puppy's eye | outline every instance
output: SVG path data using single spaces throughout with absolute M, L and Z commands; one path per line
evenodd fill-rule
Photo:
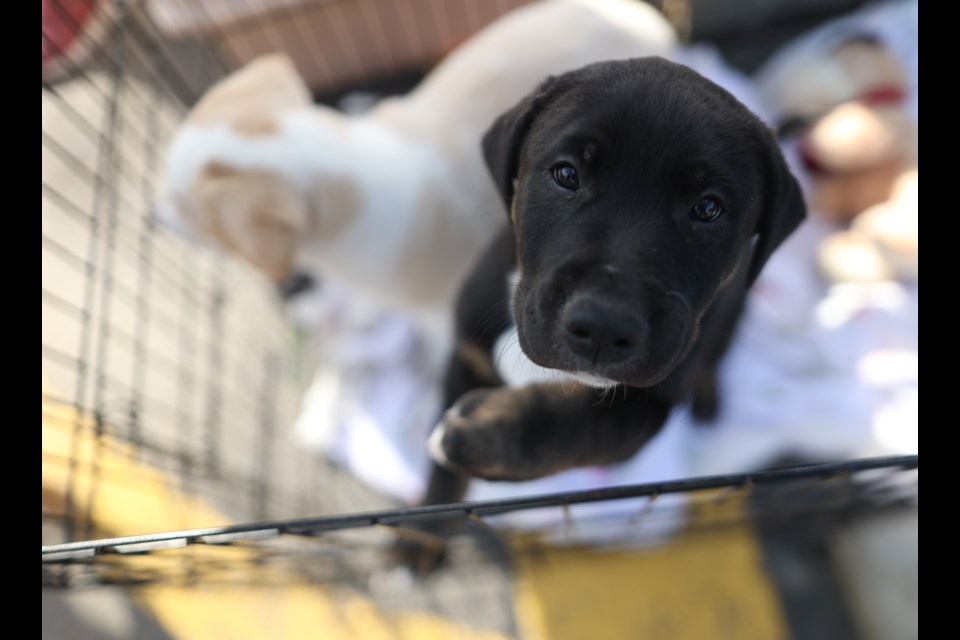
M 580 186 L 578 173 L 575 167 L 568 163 L 559 163 L 553 167 L 552 174 L 555 181 L 559 186 L 569 190 L 577 190 Z
M 706 196 L 698 200 L 690 211 L 689 216 L 694 220 L 701 222 L 710 222 L 716 220 L 724 211 L 723 205 L 719 199 L 710 196 Z

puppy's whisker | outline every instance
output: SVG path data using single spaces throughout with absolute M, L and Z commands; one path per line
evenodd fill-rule
M 470 338 L 471 341 L 479 342 L 482 338 L 487 336 L 491 329 L 496 330 L 499 334 L 508 329 L 511 323 L 509 319 L 501 321 L 498 326 L 486 326 L 485 320 L 491 315 L 507 305 L 505 302 L 499 302 L 488 307 L 475 323 Z
M 507 305 L 507 301 L 501 301 L 493 304 L 486 309 L 475 322 L 475 328 L 482 326 L 489 316 L 500 310 Z M 505 324 L 503 328 L 507 328 Z
M 504 342 L 494 360 L 495 369 L 499 370 L 502 362 L 503 357 L 513 344 L 515 340 L 518 340 L 518 333 L 514 330 L 508 338 Z M 516 372 L 518 365 L 520 354 L 515 354 L 515 360 L 512 371 Z
M 604 387 L 606 388 L 596 390 L 599 392 L 600 396 L 594 406 L 599 406 L 604 403 L 610 393 L 610 387 Z M 612 398 L 611 400 L 611 406 L 612 404 Z
M 521 348 L 515 351 L 514 362 L 511 370 L 515 373 L 519 371 L 524 366 L 525 355 Z M 515 334 L 507 341 L 507 347 L 512 348 L 514 344 L 519 344 L 519 337 Z
M 502 370 L 502 364 L 505 354 L 509 351 L 509 347 L 505 344 L 500 350 L 497 355 L 494 362 L 494 369 L 498 371 Z M 516 359 L 517 356 L 515 354 L 515 359 L 513 364 L 510 371 L 516 371 L 517 364 Z
M 563 376 L 559 376 L 558 379 L 561 390 L 562 391 L 565 398 L 569 397 L 568 396 L 565 385 L 565 377 Z
M 599 395 L 598 399 L 593 404 L 593 406 L 599 406 L 603 403 L 604 399 L 606 396 L 606 391 L 605 389 L 603 390 L 597 390 Z
M 515 354 L 515 359 L 511 370 L 515 373 L 522 367 L 523 363 L 523 357 L 521 353 Z

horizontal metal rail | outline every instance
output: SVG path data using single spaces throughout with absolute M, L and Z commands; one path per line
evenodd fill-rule
M 809 465 L 738 474 L 707 476 L 655 483 L 628 485 L 591 490 L 557 493 L 493 500 L 408 507 L 356 513 L 253 523 L 74 542 L 42 546 L 42 562 L 60 562 L 85 559 L 103 553 L 138 553 L 191 544 L 217 544 L 284 535 L 311 535 L 317 533 L 382 525 L 395 526 L 430 521 L 495 515 L 524 510 L 634 498 L 827 477 L 878 469 L 918 469 L 918 455 L 909 455 L 861 459 L 834 463 Z

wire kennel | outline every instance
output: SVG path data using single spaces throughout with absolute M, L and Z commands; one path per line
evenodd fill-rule
M 283 41 L 298 55 L 317 57 L 316 42 L 328 43 L 313 83 L 329 93 L 374 78 L 391 77 L 432 60 L 516 2 L 468 2 L 454 9 L 445 2 L 280 2 L 270 9 L 251 3 L 159 3 L 172 11 L 166 15 L 136 2 L 46 0 L 43 4 L 42 161 L 42 586 L 47 587 L 186 585 L 301 580 L 368 591 L 386 546 L 411 523 L 449 519 L 466 531 L 468 542 L 450 551 L 458 587 L 429 605 L 447 615 L 483 618 L 491 606 L 510 609 L 510 595 L 498 591 L 509 577 L 510 558 L 538 551 L 571 531 L 592 531 L 621 548 L 659 539 L 676 513 L 669 500 L 682 496 L 687 535 L 702 536 L 744 525 L 764 530 L 805 526 L 816 536 L 859 517 L 918 503 L 917 456 L 860 460 L 638 486 L 435 507 L 400 508 L 329 463 L 293 445 L 282 431 L 293 420 L 312 368 L 310 340 L 290 327 L 273 288 L 243 264 L 187 244 L 155 226 L 150 215 L 164 147 L 188 108 L 208 86 L 244 60 Z M 382 35 L 376 59 L 368 60 L 342 34 L 358 29 L 375 34 L 395 11 L 404 37 L 396 43 Z M 498 513 L 552 512 L 539 535 L 516 535 L 505 546 L 497 522 Z M 618 521 L 593 517 L 585 506 L 612 501 L 627 505 Z M 188 18 L 204 26 L 191 32 L 180 23 Z M 240 12 L 226 20 L 216 13 L 229 7 Z M 301 12 L 323 14 L 303 21 Z

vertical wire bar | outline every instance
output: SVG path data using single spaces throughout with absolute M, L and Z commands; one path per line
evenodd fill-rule
M 74 426 L 72 431 L 69 458 L 66 476 L 66 487 L 64 509 L 65 537 L 69 542 L 76 539 L 75 523 L 77 516 L 75 512 L 75 482 L 79 464 L 78 458 L 81 434 L 85 420 L 89 369 L 88 360 L 92 335 L 92 310 L 96 302 L 97 290 L 96 274 L 100 250 L 100 222 L 98 216 L 100 201 L 103 196 L 104 182 L 102 177 L 97 171 L 92 175 L 93 191 L 91 210 L 87 226 L 88 237 L 85 261 L 86 265 L 81 294 L 83 308 L 79 331 L 73 404 L 76 408 Z M 100 153 L 98 159 L 98 165 L 103 163 L 104 131 L 109 132 L 111 117 L 109 109 L 104 117 L 99 134 Z
M 151 32 L 148 37 L 156 44 L 164 62 L 164 68 L 179 74 L 179 67 L 171 57 L 165 45 L 166 39 L 151 18 L 145 17 L 141 26 L 145 33 L 148 27 Z M 224 61 L 221 55 L 215 53 L 209 37 L 197 38 L 204 46 L 208 58 L 212 59 L 218 70 L 217 75 L 211 71 L 204 71 L 211 85 L 232 70 Z M 220 41 L 226 41 L 226 36 L 219 21 L 213 19 L 206 2 L 192 3 L 194 8 L 199 8 L 208 19 L 214 30 L 218 32 Z M 198 92 L 190 91 L 194 102 L 202 95 L 202 91 Z
M 206 401 L 204 429 L 203 453 L 205 470 L 208 475 L 215 476 L 219 474 L 221 462 L 219 448 L 222 415 L 223 357 L 222 344 L 227 341 L 223 316 L 225 298 L 222 269 L 216 267 L 213 271 L 213 293 L 211 297 L 209 313 L 208 373 L 205 397 Z
M 160 46 L 155 50 L 162 59 L 162 65 L 154 65 L 137 48 L 132 49 L 136 54 L 136 61 L 153 77 L 157 80 L 157 86 L 162 87 L 172 102 L 176 104 L 183 104 L 182 96 L 186 95 L 195 96 L 196 92 L 194 85 L 164 47 Z M 132 37 L 137 41 L 146 41 L 153 40 L 159 43 L 163 40 L 159 37 L 146 33 L 144 21 L 131 21 L 129 28 Z M 205 75 L 213 81 L 217 78 L 211 73 L 206 71 Z M 174 86 L 178 87 L 181 92 L 179 96 Z
M 60 47 L 56 45 L 54 39 L 42 31 L 42 37 L 66 58 L 71 73 L 76 73 L 85 78 L 98 92 L 103 93 L 90 78 L 85 69 L 67 57 Z M 93 42 L 97 55 L 102 55 L 112 65 L 123 65 L 124 61 L 118 58 L 116 54 L 109 50 L 108 46 Z M 75 18 L 59 6 L 59 0 L 54 0 L 49 4 L 72 28 L 81 29 Z M 160 84 L 165 89 L 169 97 L 179 103 L 179 99 L 174 91 L 161 80 Z M 168 61 L 169 68 L 176 72 L 179 79 L 185 87 L 189 89 L 188 83 L 179 73 L 178 69 Z M 149 65 L 143 66 L 156 77 L 158 71 Z M 128 25 L 127 29 L 134 28 Z M 111 0 L 115 3 L 119 0 Z
M 270 480 L 272 469 L 273 436 L 275 417 L 275 409 L 276 387 L 279 379 L 278 359 L 275 354 L 268 352 L 264 355 L 263 377 L 260 405 L 260 441 L 256 451 L 254 490 L 255 499 L 254 512 L 256 519 L 267 520 L 269 509 Z
M 107 145 L 100 155 L 107 162 L 97 171 L 106 177 L 104 181 L 108 186 L 106 209 L 106 223 L 102 229 L 104 238 L 100 274 L 99 326 L 95 338 L 94 382 L 92 408 L 95 422 L 93 458 L 91 462 L 89 491 L 83 532 L 85 537 L 90 537 L 94 525 L 93 515 L 100 478 L 99 458 L 103 443 L 102 438 L 105 427 L 102 410 L 107 382 L 106 370 L 108 366 L 110 329 L 112 309 L 112 283 L 115 252 L 119 190 L 120 161 L 116 156 L 122 128 L 118 117 L 121 94 L 123 68 L 121 64 L 125 49 L 125 29 L 126 21 L 125 0 L 113 0 L 118 13 L 112 36 L 112 48 L 116 51 L 115 62 L 111 69 L 111 96 L 108 108 L 107 133 Z
M 92 142 L 96 142 L 99 136 L 98 127 L 91 122 L 88 118 L 70 104 L 61 94 L 57 87 L 43 82 L 42 87 L 50 95 L 56 98 L 60 112 L 64 115 Z M 77 78 L 83 78 L 86 87 L 91 89 L 87 96 L 98 95 L 105 100 L 109 100 L 109 93 L 105 92 L 88 74 L 81 70 L 77 72 Z M 134 132 L 142 139 L 146 136 L 121 114 L 117 117 L 125 123 L 125 129 Z M 142 102 L 150 102 L 145 98 L 138 96 Z M 47 35 L 42 32 L 42 38 L 47 39 Z M 172 128 L 168 127 L 168 131 L 172 133 Z
M 187 11 L 199 8 L 206 19 L 208 23 L 216 33 L 213 39 L 217 40 L 220 47 L 224 47 L 229 37 L 222 25 L 222 22 L 230 22 L 233 20 L 229 19 L 222 21 L 216 18 L 210 10 L 205 2 L 195 2 L 187 1 Z M 241 39 L 246 46 L 246 59 L 254 57 L 256 53 L 255 50 L 247 39 Z M 229 71 L 228 67 L 218 55 L 217 57 L 218 63 L 224 73 Z M 210 40 L 208 32 L 205 31 L 201 40 Z M 184 7 L 184 0 L 178 0 L 177 3 L 181 8 Z M 230 17 L 235 20 L 235 15 Z
M 179 254 L 184 268 L 177 286 L 179 295 L 179 325 L 177 333 L 178 369 L 175 398 L 177 427 L 176 432 L 177 466 L 181 492 L 190 493 L 194 487 L 194 457 L 190 447 L 193 417 L 192 405 L 194 381 L 194 376 L 191 368 L 195 361 L 194 342 L 191 329 L 197 325 L 195 314 L 200 308 L 200 303 L 193 298 L 193 288 L 196 282 L 197 258 L 192 247 L 181 245 Z M 161 47 L 157 50 L 164 55 L 165 67 L 178 74 L 176 62 L 171 59 L 165 49 Z M 206 75 L 214 82 L 217 78 L 209 71 Z M 192 574 L 192 564 L 186 567 L 188 575 Z M 190 94 L 195 95 L 191 88 Z
M 145 164 L 141 177 L 141 186 L 145 214 L 142 218 L 138 236 L 139 251 L 137 269 L 134 338 L 134 351 L 132 376 L 133 398 L 130 410 L 130 441 L 138 454 L 143 438 L 144 392 L 148 367 L 148 343 L 151 318 L 149 300 L 152 290 L 152 268 L 155 227 L 151 214 L 154 192 L 151 177 L 156 175 L 159 151 L 159 117 L 154 105 L 147 101 L 144 115 L 146 132 L 143 142 Z M 152 64 L 158 61 L 155 41 L 149 41 L 147 54 Z M 152 83 L 153 97 L 159 101 L 160 93 L 155 78 Z
M 194 276 L 186 276 L 187 272 L 195 274 L 196 268 L 195 256 L 190 247 L 181 246 L 181 258 L 187 268 L 180 283 L 179 300 L 178 363 L 178 383 L 176 388 L 175 401 L 177 408 L 177 442 L 178 474 L 183 492 L 190 493 L 194 483 L 193 457 L 190 450 L 190 440 L 193 415 L 191 404 L 194 388 L 194 379 L 192 368 L 194 353 L 194 340 L 191 331 L 196 325 L 195 312 L 197 308 L 192 298 L 191 288 L 194 283 Z
M 52 10 L 48 17 L 56 16 L 61 26 L 65 26 L 74 32 L 76 37 L 66 46 L 73 51 L 68 51 L 62 47 L 52 37 L 47 39 L 47 46 L 51 47 L 57 55 L 56 66 L 61 68 L 60 75 L 65 71 L 67 78 L 71 78 L 76 71 L 84 66 L 88 61 L 96 58 L 97 53 L 104 49 L 98 38 L 91 38 L 90 34 L 99 27 L 106 31 L 111 29 L 110 21 L 111 15 L 105 6 L 102 12 L 95 6 L 89 7 L 90 11 L 84 24 L 72 12 L 62 5 L 60 0 L 52 0 L 44 4 L 44 8 Z M 79 56 L 80 61 L 73 60 Z
M 92 142 L 98 142 L 102 136 L 102 132 L 68 103 L 54 87 L 46 87 L 48 94 L 55 97 L 62 113 Z M 42 131 L 42 142 L 46 142 L 46 147 L 58 155 L 59 159 L 68 164 L 78 173 L 87 173 L 91 174 L 90 181 L 94 181 L 94 172 L 87 168 L 75 154 L 59 145 L 54 139 Z M 42 184 L 42 190 L 61 201 L 61 205 L 66 203 L 74 209 L 80 209 L 85 217 L 89 217 L 78 205 L 62 194 L 58 193 L 51 185 Z M 134 131 L 145 142 L 148 138 L 144 133 L 131 126 L 129 121 L 125 118 L 122 112 L 118 112 L 116 122 L 118 127 L 122 124 L 125 131 Z M 111 98 L 110 94 L 104 91 L 90 78 L 84 75 L 85 82 L 95 90 L 105 101 L 110 102 Z M 132 202 L 121 193 L 121 197 L 130 207 L 134 206 Z M 123 181 L 125 175 L 121 174 L 117 177 L 118 184 Z M 111 164 L 110 169 L 115 171 L 116 167 Z M 150 100 L 143 100 L 148 105 Z
M 561 506 L 562 514 L 563 515 L 564 529 L 567 533 L 575 527 L 575 523 L 570 506 L 568 502 L 564 501 Z

